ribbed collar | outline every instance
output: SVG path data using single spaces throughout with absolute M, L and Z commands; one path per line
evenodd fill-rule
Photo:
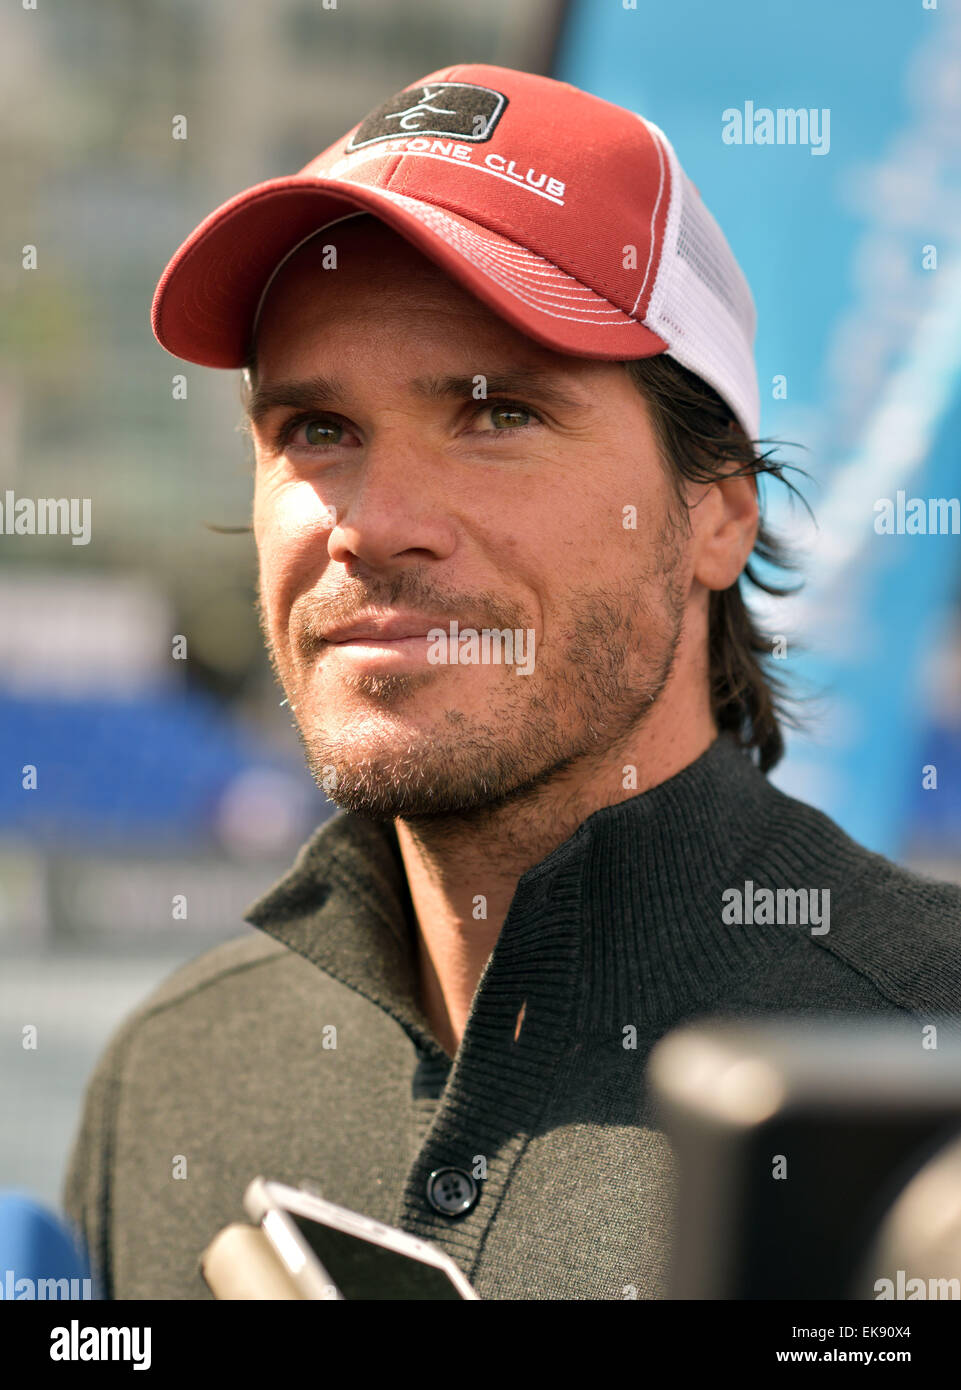
M 824 861 L 788 808 L 800 806 L 778 792 L 727 736 L 720 736 L 697 760 L 655 788 L 591 814 L 568 840 L 522 875 L 496 945 L 479 982 L 462 1044 L 489 1062 L 512 1043 L 518 1011 L 525 1005 L 523 1036 L 534 1045 L 530 1075 L 534 1077 L 539 1046 L 555 1056 L 560 1036 L 619 1035 L 625 1024 L 670 1019 L 713 997 L 733 973 L 749 971 L 778 947 L 782 928 L 737 929 L 722 921 L 722 893 L 749 880 L 804 886 L 805 865 L 823 877 Z M 289 873 L 246 911 L 245 919 L 387 1010 L 424 1051 L 443 1055 L 418 1001 L 414 911 L 394 827 L 340 811 L 306 842 Z M 833 842 L 835 872 L 844 873 L 847 852 Z M 850 845 L 852 868 L 859 851 Z

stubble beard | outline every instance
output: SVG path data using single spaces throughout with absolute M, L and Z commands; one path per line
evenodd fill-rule
M 411 738 L 389 728 L 392 710 L 402 721 L 405 709 L 415 707 L 418 688 L 445 678 L 443 667 L 415 673 L 371 673 L 346 677 L 342 688 L 369 705 L 369 715 L 351 715 L 335 730 L 329 717 L 298 695 L 289 656 L 281 657 L 270 636 L 259 596 L 256 609 L 272 667 L 288 698 L 308 767 L 316 782 L 339 808 L 381 823 L 401 819 L 413 826 L 438 824 L 439 818 L 480 825 L 506 805 L 531 798 L 584 758 L 597 759 L 627 740 L 650 715 L 670 676 L 683 629 L 685 601 L 677 530 L 669 524 L 658 540 L 649 569 L 622 589 L 582 591 L 570 603 L 569 629 L 529 675 L 519 675 L 509 666 L 499 668 L 499 679 L 490 683 L 482 717 L 452 706 L 443 710 L 435 727 Z

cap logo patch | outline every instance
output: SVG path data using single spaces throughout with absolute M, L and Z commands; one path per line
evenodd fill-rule
M 485 87 L 464 83 L 432 82 L 407 89 L 390 98 L 366 117 L 345 147 L 346 153 L 377 142 L 410 135 L 452 136 L 463 142 L 482 142 L 490 139 L 508 100 L 503 94 Z

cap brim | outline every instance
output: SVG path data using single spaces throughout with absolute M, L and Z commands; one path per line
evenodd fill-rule
M 539 343 L 563 353 L 614 360 L 652 356 L 667 350 L 668 344 L 639 321 L 549 261 L 488 228 L 452 212 L 382 188 L 311 177 L 293 176 L 266 181 L 237 195 L 206 218 L 169 261 L 155 290 L 151 318 L 154 335 L 165 349 L 178 358 L 209 367 L 238 368 L 245 364 L 253 321 L 265 289 L 279 263 L 312 233 L 351 213 L 368 212 L 382 220 L 505 320 Z

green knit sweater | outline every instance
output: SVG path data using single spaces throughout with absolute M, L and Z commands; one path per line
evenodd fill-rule
M 434 1241 L 450 1253 L 484 1299 L 609 1299 L 665 1297 L 675 1181 L 671 1154 L 644 1084 L 652 1044 L 678 1023 L 698 1016 L 828 1012 L 917 1017 L 961 1013 L 961 887 L 925 880 L 854 844 L 826 816 L 778 791 L 724 736 L 694 763 L 650 791 L 593 813 L 565 843 L 524 874 L 476 991 L 461 1045 L 452 1062 L 436 1042 L 418 1002 L 412 907 L 394 828 L 341 812 L 325 823 L 299 853 L 291 872 L 246 913 L 257 928 L 178 969 L 117 1029 L 91 1077 L 64 1190 L 66 1209 L 82 1230 L 106 1298 L 211 1298 L 199 1270 L 198 1255 L 220 1228 L 242 1217 L 242 1191 L 255 1174 L 296 1186 L 309 1179 L 329 1199 Z M 430 1173 L 447 1165 L 476 1177 L 477 1201 L 467 1215 L 450 1216 L 427 1200 Z M 822 925 L 769 921 L 757 908 L 766 890 L 817 890 Z M 732 889 L 756 905 L 733 921 Z

